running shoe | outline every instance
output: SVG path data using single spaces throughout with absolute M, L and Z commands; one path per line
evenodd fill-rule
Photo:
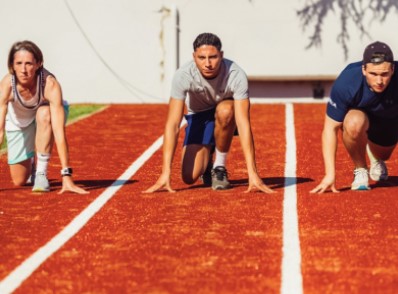
M 366 168 L 356 168 L 354 171 L 354 180 L 351 186 L 351 190 L 370 190 L 369 183 L 368 184 L 369 180 L 368 172 Z
M 27 185 L 33 185 L 35 181 L 35 175 L 33 172 L 29 177 L 26 182 Z
M 50 185 L 48 180 L 46 174 L 42 173 L 37 173 L 34 180 L 34 185 L 32 189 L 33 192 L 46 192 L 50 191 Z
M 201 177 L 202 183 L 203 181 L 204 186 L 208 187 L 212 186 L 212 168 L 213 166 L 212 159 L 210 158 L 206 169 L 202 176 Z
M 32 160 L 31 173 L 31 174 L 27 180 L 26 183 L 28 185 L 33 185 L 35 180 L 36 172 L 35 168 L 35 164 L 34 160 Z
M 372 180 L 376 181 L 380 181 L 387 180 L 388 178 L 388 172 L 387 167 L 384 161 L 380 160 L 377 160 L 372 162 L 371 161 L 369 175 Z
M 218 166 L 211 170 L 212 180 L 212 189 L 215 190 L 224 190 L 232 188 L 228 180 L 228 174 L 226 168 L 222 166 Z

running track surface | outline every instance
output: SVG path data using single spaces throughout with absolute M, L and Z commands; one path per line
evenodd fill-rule
M 343 191 L 338 194 L 313 195 L 308 192 L 324 177 L 320 137 L 324 116 L 325 104 L 254 104 L 250 112 L 255 140 L 258 171 L 266 183 L 276 190 L 277 194 L 243 193 L 247 187 L 247 175 L 238 137 L 234 139 L 228 161 L 232 190 L 215 192 L 199 183 L 190 188 L 181 182 L 179 173 L 182 131 L 173 167 L 172 185 L 178 193 L 161 192 L 152 194 L 140 193 L 155 182 L 161 171 L 161 138 L 167 113 L 167 105 L 112 105 L 103 111 L 67 127 L 75 183 L 91 191 L 89 195 L 57 194 L 60 188 L 59 162 L 55 151 L 49 170 L 52 192 L 44 194 L 32 194 L 29 187 L 15 188 L 11 185 L 5 156 L 0 156 L 0 293 L 149 293 L 396 293 L 398 289 L 398 227 L 397 214 L 398 180 L 397 155 L 393 155 L 389 162 L 390 180 L 382 185 L 373 183 L 371 192 L 353 192 L 349 190 L 352 179 L 352 165 L 341 143 L 337 155 L 337 186 Z

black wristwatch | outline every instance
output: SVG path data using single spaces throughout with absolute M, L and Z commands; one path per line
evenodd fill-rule
M 61 171 L 61 175 L 62 177 L 67 176 L 72 176 L 73 171 L 72 168 L 67 167 L 67 168 L 62 169 Z

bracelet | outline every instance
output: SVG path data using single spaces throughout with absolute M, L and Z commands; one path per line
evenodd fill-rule
M 62 177 L 67 176 L 72 176 L 73 171 L 72 168 L 66 167 L 68 168 L 61 169 L 61 175 Z

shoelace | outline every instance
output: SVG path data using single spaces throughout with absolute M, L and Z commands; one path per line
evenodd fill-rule
M 227 175 L 227 171 L 222 169 L 214 169 L 214 172 L 218 181 L 219 179 L 220 181 L 224 180 L 225 177 L 226 179 Z
M 356 182 L 360 182 L 368 180 L 368 171 L 364 168 L 358 168 L 360 169 L 355 169 L 354 172 L 355 180 Z
M 377 161 L 373 163 L 372 171 L 374 171 L 381 174 L 383 173 L 385 169 L 384 164 L 382 161 L 378 160 Z

